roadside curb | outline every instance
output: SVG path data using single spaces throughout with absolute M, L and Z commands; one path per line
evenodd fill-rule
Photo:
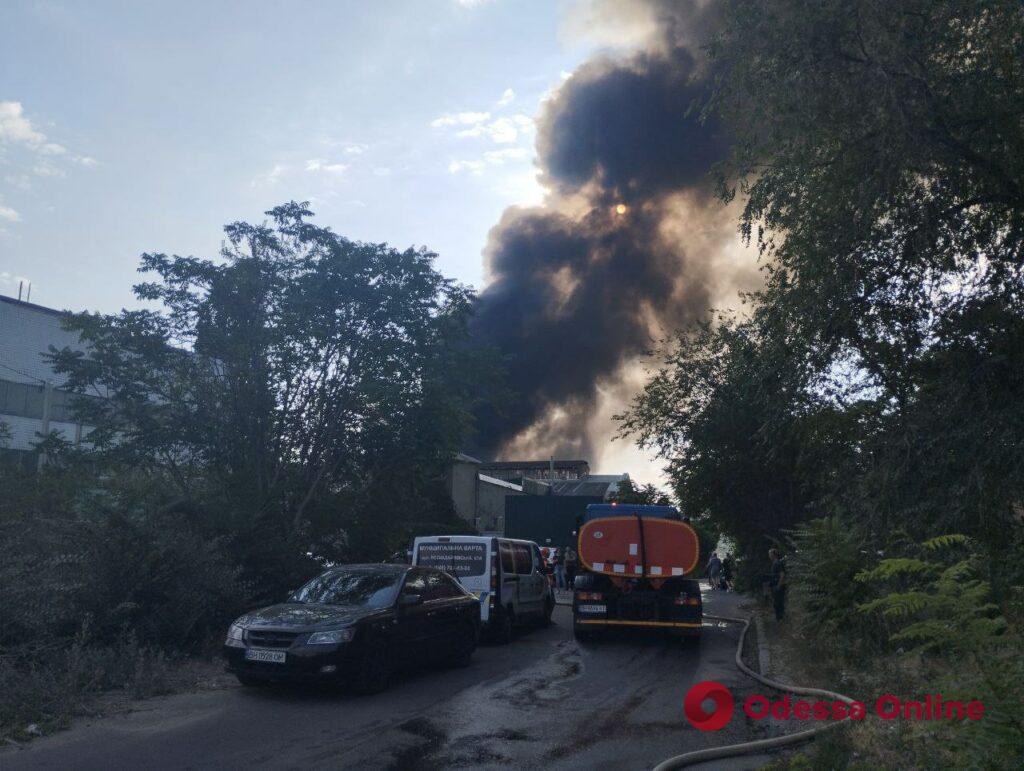
M 758 667 L 761 674 L 765 676 L 769 674 L 771 658 L 769 649 L 762 623 L 761 615 L 755 612 L 753 615 L 758 651 Z

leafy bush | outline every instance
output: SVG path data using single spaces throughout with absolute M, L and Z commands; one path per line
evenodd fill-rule
M 890 641 L 911 655 L 936 663 L 936 684 L 945 698 L 979 699 L 985 707 L 984 719 L 951 726 L 940 720 L 925 730 L 939 734 L 944 741 L 940 744 L 948 762 L 957 767 L 1019 768 L 1024 762 L 1024 719 L 1020 712 L 1024 699 L 1024 641 L 1020 629 L 1011 625 L 991 598 L 991 586 L 981 578 L 985 565 L 977 552 L 978 544 L 966 536 L 955 534 L 931 538 L 906 555 L 886 559 L 857 575 L 857 581 L 885 593 L 859 606 L 860 613 L 884 621 L 892 630 Z
M 36 645 L 70 639 L 86 625 L 90 642 L 111 643 L 129 629 L 143 645 L 174 649 L 197 648 L 223 630 L 224 623 L 234 612 L 243 609 L 248 599 L 248 587 L 240 581 L 240 570 L 231 564 L 224 543 L 175 523 L 156 520 L 133 521 L 116 515 L 95 519 L 30 519 L 5 523 L 0 530 L 0 546 L 7 555 L 0 568 L 0 645 Z
M 863 571 L 877 562 L 876 550 L 879 545 L 857 527 L 846 522 L 837 515 L 813 520 L 790 534 L 792 550 L 787 560 L 790 588 L 794 601 L 800 602 L 816 626 L 832 634 L 843 634 L 853 630 L 864 631 L 863 616 L 858 610 L 858 605 L 869 598 L 870 586 L 854 579 Z

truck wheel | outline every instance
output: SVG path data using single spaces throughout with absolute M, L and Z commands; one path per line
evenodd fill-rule
M 499 644 L 508 644 L 512 641 L 513 635 L 514 613 L 511 608 L 501 609 L 496 620 L 496 624 L 494 632 L 494 639 Z

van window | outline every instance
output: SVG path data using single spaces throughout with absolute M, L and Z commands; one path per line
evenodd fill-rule
M 515 557 L 516 573 L 528 575 L 532 573 L 532 557 L 530 549 L 526 544 L 516 543 L 512 545 Z
M 515 573 L 515 567 L 512 548 L 512 544 L 507 541 L 500 541 L 499 546 L 501 558 L 502 571 L 505 573 Z

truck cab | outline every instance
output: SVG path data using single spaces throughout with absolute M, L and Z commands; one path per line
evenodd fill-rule
M 583 639 L 610 628 L 660 629 L 678 636 L 699 638 L 702 624 L 702 600 L 698 581 L 690 577 L 699 564 L 699 538 L 674 507 L 624 504 L 590 504 L 578 532 L 579 571 L 574 585 L 573 602 L 574 634 Z

